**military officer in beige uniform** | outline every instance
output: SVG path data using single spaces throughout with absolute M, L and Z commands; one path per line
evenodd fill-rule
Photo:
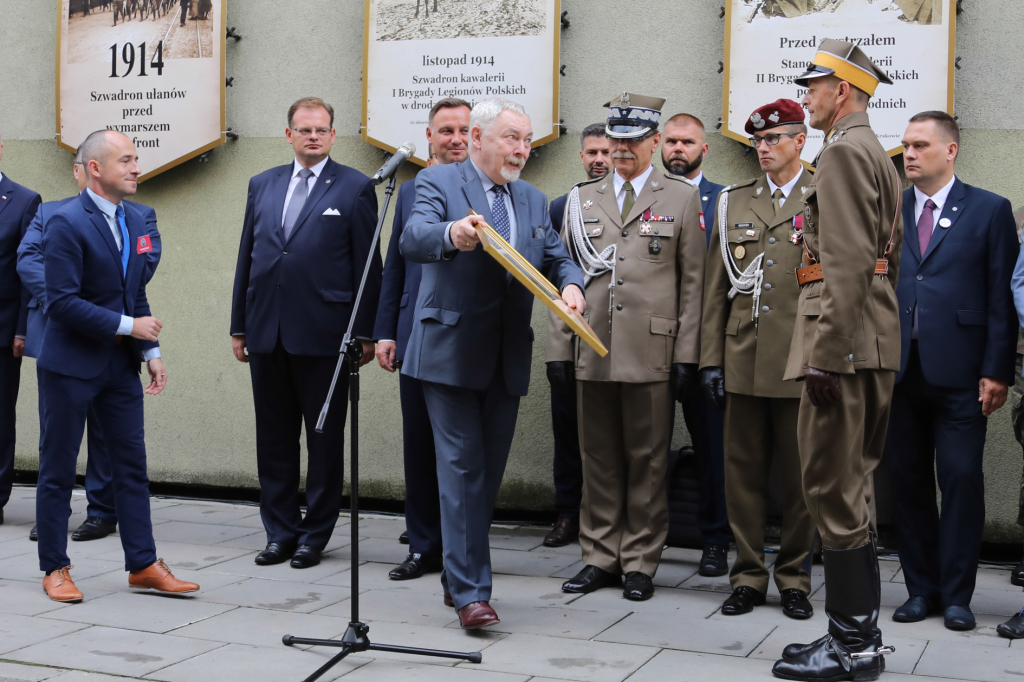
M 723 615 L 741 615 L 764 603 L 770 574 L 763 560 L 769 473 L 774 451 L 778 462 L 784 499 L 781 548 L 773 570 L 785 614 L 796 619 L 811 618 L 809 554 L 816 528 L 804 502 L 797 437 L 797 423 L 802 385 L 783 380 L 794 328 L 800 291 L 794 271 L 801 266 L 804 205 L 801 196 L 813 179 L 799 159 L 807 134 L 802 106 L 785 98 L 755 110 L 745 126 L 766 175 L 731 187 L 721 193 L 715 215 L 705 279 L 700 378 L 705 397 L 725 410 L 725 485 L 727 509 L 738 551 L 730 576 L 733 593 L 722 606 Z
M 803 197 L 806 204 L 804 231 L 805 265 L 796 272 L 802 286 L 796 325 L 785 378 L 804 381 L 799 415 L 798 435 L 805 499 L 823 540 L 828 635 L 808 645 L 789 645 L 773 669 L 776 677 L 799 680 L 876 680 L 891 649 L 883 646 L 877 622 L 880 605 L 880 581 L 866 483 L 881 460 L 896 372 L 900 365 L 900 334 L 898 304 L 895 292 L 902 235 L 900 215 L 901 186 L 896 169 L 871 128 L 866 109 L 878 83 L 891 83 L 889 77 L 858 48 L 846 42 L 824 39 L 808 71 L 794 82 L 808 89 L 803 99 L 812 127 L 825 132 L 825 145 L 817 157 L 815 178 Z
M 637 601 L 650 598 L 668 527 L 668 510 L 665 483 L 674 398 L 696 385 L 706 241 L 700 222 L 701 198 L 695 186 L 657 171 L 650 163 L 661 139 L 658 129 L 663 100 L 625 93 L 609 103 L 608 129 L 615 173 L 574 187 L 567 201 L 562 235 L 586 275 L 589 324 L 610 352 L 604 359 L 576 339 L 556 317 L 551 323 L 547 361 L 575 361 L 584 490 L 580 522 L 580 543 L 586 567 L 562 586 L 564 591 L 585 593 L 624 582 L 624 597 Z

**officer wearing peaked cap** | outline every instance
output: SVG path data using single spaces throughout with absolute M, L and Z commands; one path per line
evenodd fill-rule
M 573 187 L 567 201 L 562 233 L 572 256 L 583 267 L 587 288 L 589 324 L 610 352 L 602 359 L 587 345 L 576 342 L 568 328 L 555 318 L 551 324 L 547 361 L 575 361 L 584 492 L 580 517 L 580 542 L 586 568 L 563 585 L 563 591 L 581 593 L 620 584 L 625 573 L 625 598 L 647 600 L 654 592 L 652 580 L 660 561 L 669 523 L 665 481 L 674 400 L 696 383 L 706 241 L 700 223 L 699 190 L 686 181 L 657 171 L 650 162 L 660 141 L 659 124 L 664 100 L 626 93 L 606 104 L 614 174 Z
M 900 330 L 896 289 L 902 227 L 900 214 L 901 188 L 897 171 L 869 125 L 868 102 L 878 84 L 892 82 L 856 45 L 826 38 L 821 44 L 810 68 L 794 82 L 808 90 L 803 99 L 812 127 L 825 132 L 825 145 L 817 158 L 815 178 L 805 193 L 804 266 L 796 271 L 801 290 L 796 325 L 784 378 L 804 383 L 798 419 L 798 439 L 805 499 L 823 540 L 828 635 L 808 645 L 789 645 L 772 671 L 778 677 L 795 680 L 876 680 L 885 665 L 881 655 L 893 650 L 883 646 L 878 621 L 880 585 L 876 551 L 870 530 L 869 481 L 882 456 L 896 371 L 900 365 Z
M 765 602 L 770 573 L 764 562 L 764 531 L 767 513 L 768 477 L 773 457 L 778 462 L 784 499 L 781 547 L 773 571 L 787 617 L 809 619 L 814 612 L 807 598 L 810 592 L 809 555 L 815 528 L 804 501 L 797 438 L 797 424 L 802 386 L 783 380 L 796 318 L 800 291 L 794 272 L 801 265 L 804 210 L 802 194 L 813 178 L 799 160 L 807 137 L 803 110 L 797 102 L 784 98 L 755 110 L 745 126 L 766 174 L 722 191 L 713 217 L 714 225 L 706 270 L 701 350 L 701 382 L 705 397 L 725 410 L 724 447 L 726 504 L 738 552 L 730 576 L 733 593 L 722 606 L 723 615 L 740 615 Z

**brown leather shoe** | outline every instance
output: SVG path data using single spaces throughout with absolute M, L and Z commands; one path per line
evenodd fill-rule
M 547 547 L 559 547 L 566 546 L 579 537 L 579 521 L 575 519 L 559 518 L 552 530 L 547 534 L 542 544 Z
M 175 578 L 162 558 L 146 569 L 135 571 L 131 571 L 129 575 L 129 584 L 131 588 L 140 589 L 153 589 L 164 593 L 181 594 L 195 592 L 201 588 L 198 584 L 182 581 Z
M 445 606 L 450 607 L 454 607 L 454 602 L 452 597 L 449 592 L 445 591 L 443 594 L 443 602 Z
M 76 587 L 70 575 L 70 570 L 74 566 L 66 566 L 45 576 L 43 580 L 43 588 L 51 600 L 64 603 L 76 603 L 83 601 L 83 595 Z
M 467 630 L 476 629 L 491 626 L 501 623 L 496 614 L 487 601 L 469 603 L 457 612 L 460 620 L 461 627 Z

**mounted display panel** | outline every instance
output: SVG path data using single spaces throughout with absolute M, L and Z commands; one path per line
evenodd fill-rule
M 58 0 L 57 49 L 57 140 L 60 146 L 73 152 L 91 132 L 103 129 L 120 131 L 132 139 L 137 148 L 143 181 L 225 142 L 224 100 L 225 80 L 224 56 L 226 0 Z
M 412 141 L 418 150 L 412 160 L 425 167 L 429 154 L 425 133 L 430 108 L 440 99 L 453 96 L 474 103 L 496 96 L 507 97 L 525 106 L 532 120 L 535 147 L 559 137 L 558 95 L 560 27 L 560 0 L 365 0 L 362 140 L 393 153 L 401 144 Z
M 759 107 L 785 97 L 800 102 L 806 90 L 792 83 L 814 59 L 818 44 L 826 37 L 855 43 L 891 77 L 893 85 L 879 84 L 868 111 L 872 126 L 884 148 L 892 155 L 902 152 L 901 141 L 911 115 L 928 110 L 939 110 L 952 114 L 955 47 L 956 0 L 727 0 L 723 100 L 723 133 L 733 139 L 749 142 L 744 127 L 748 117 Z M 811 129 L 801 157 L 805 164 L 814 160 L 823 143 L 823 132 Z

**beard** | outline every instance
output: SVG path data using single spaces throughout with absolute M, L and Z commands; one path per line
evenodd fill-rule
M 668 172 L 673 175 L 681 176 L 685 176 L 701 167 L 704 156 L 703 151 L 702 153 L 691 162 L 676 158 L 671 159 L 667 159 L 663 156 L 663 164 Z
M 509 183 L 517 181 L 519 179 L 522 169 L 525 164 L 525 161 L 517 157 L 506 157 L 504 160 L 504 164 L 500 171 L 500 175 Z M 516 170 L 511 170 L 507 168 L 508 165 L 517 166 Z
M 595 162 L 586 169 L 586 173 L 589 179 L 594 180 L 603 177 L 608 174 L 609 168 L 606 164 Z

